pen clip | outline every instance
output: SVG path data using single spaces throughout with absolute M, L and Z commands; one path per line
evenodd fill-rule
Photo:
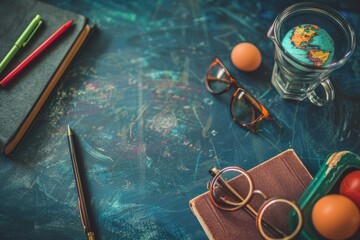
M 84 214 L 80 203 L 80 199 L 78 197 L 78 207 L 80 212 L 80 216 L 81 222 L 85 232 L 86 232 L 86 228 L 84 220 Z
M 40 19 L 38 23 L 36 25 L 31 31 L 31 32 L 24 42 L 23 41 L 22 47 L 25 47 L 30 40 L 36 32 L 40 26 L 40 25 L 44 22 Z

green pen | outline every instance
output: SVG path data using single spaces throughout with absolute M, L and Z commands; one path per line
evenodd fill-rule
M 18 51 L 21 48 L 26 46 L 26 45 L 35 33 L 39 27 L 42 23 L 42 21 L 40 15 L 36 15 L 34 19 L 32 20 L 28 26 L 15 43 L 14 45 L 4 58 L 0 63 L 0 73 L 2 72 L 7 65 L 12 59 Z

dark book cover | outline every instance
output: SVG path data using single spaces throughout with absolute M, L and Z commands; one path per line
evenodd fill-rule
M 305 190 L 312 179 L 311 175 L 293 150 L 287 150 L 248 171 L 251 175 L 254 181 L 255 189 L 261 190 L 268 198 L 275 197 L 284 198 L 296 202 Z M 189 204 L 192 211 L 197 218 L 203 228 L 209 239 L 262 239 L 256 227 L 254 219 L 243 210 L 239 210 L 232 212 L 222 210 L 214 206 L 209 197 L 209 191 L 190 200 Z M 262 198 L 253 197 L 249 204 L 257 210 L 263 202 Z M 235 179 L 241 185 L 240 178 Z M 273 219 L 277 219 L 275 215 Z
M 74 20 L 73 24 L 67 31 L 32 62 L 5 87 L 0 88 L 0 151 L 7 155 L 12 154 L 29 129 L 46 100 L 50 95 L 62 75 L 89 34 L 90 28 L 85 17 L 76 13 L 61 9 L 39 1 L 29 0 L 3 0 L 0 4 L 0 59 L 4 58 L 19 37 L 31 21 L 36 15 L 40 15 L 43 21 L 41 26 L 25 47 L 21 48 L 0 75 L 1 80 L 61 26 L 66 22 L 70 20 Z

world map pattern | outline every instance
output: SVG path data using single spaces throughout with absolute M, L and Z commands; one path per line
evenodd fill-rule
M 334 44 L 332 39 L 328 33 L 323 29 L 316 25 L 312 24 L 303 24 L 295 27 L 288 32 L 285 36 L 282 44 L 287 51 L 298 60 L 302 62 L 310 64 L 320 67 L 330 63 L 333 57 L 334 48 Z

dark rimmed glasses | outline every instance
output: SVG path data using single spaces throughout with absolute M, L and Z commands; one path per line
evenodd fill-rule
M 250 174 L 240 167 L 231 166 L 220 170 L 213 166 L 208 172 L 213 176 L 213 181 L 208 185 L 211 202 L 218 208 L 227 211 L 235 211 L 243 208 L 247 213 L 255 219 L 257 228 L 260 234 L 264 239 L 273 240 L 277 239 L 288 240 L 295 239 L 301 230 L 303 223 L 303 217 L 300 208 L 293 202 L 289 200 L 281 198 L 272 198 L 268 199 L 264 193 L 255 189 L 253 180 Z M 276 226 L 285 225 L 282 223 L 275 226 L 271 224 L 266 220 L 278 223 L 282 221 L 288 222 L 288 218 L 290 214 L 297 214 L 297 224 L 292 233 L 285 233 Z M 255 193 L 261 195 L 265 201 L 257 212 L 249 203 Z M 282 219 L 274 219 L 274 215 L 278 218 L 284 218 Z
M 253 96 L 249 93 L 244 90 L 235 79 L 231 76 L 229 72 L 223 64 L 218 58 L 214 58 L 214 60 L 207 71 L 205 84 L 209 92 L 213 94 L 218 95 L 222 94 L 228 91 L 232 88 L 235 88 L 230 105 L 230 112 L 233 120 L 240 126 L 245 127 L 249 129 L 254 132 L 256 129 L 256 124 L 263 119 L 270 119 L 271 117 L 267 109 Z

